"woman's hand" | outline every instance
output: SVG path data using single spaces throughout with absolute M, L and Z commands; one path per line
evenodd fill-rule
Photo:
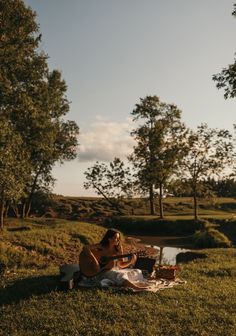
M 130 261 L 130 265 L 133 264 L 135 264 L 137 260 L 137 255 L 135 254 L 133 254 Z

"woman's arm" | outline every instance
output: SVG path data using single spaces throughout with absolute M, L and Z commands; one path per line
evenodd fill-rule
M 82 272 L 85 276 L 93 276 L 97 274 L 100 270 L 100 266 L 98 260 L 94 254 L 93 251 L 95 245 L 88 245 L 84 246 L 80 254 L 79 258 L 79 262 L 80 268 Z
M 136 255 L 134 253 L 127 261 L 127 258 L 124 258 L 117 261 L 116 265 L 121 268 L 125 268 L 130 266 L 134 264 L 135 264 L 135 263 L 137 259 Z M 120 244 L 119 247 L 119 254 L 124 254 L 124 250 L 122 244 Z
M 118 267 L 123 268 L 130 267 L 128 266 L 134 265 L 137 259 L 137 257 L 134 253 L 131 258 L 132 259 L 130 259 L 126 261 L 123 259 L 124 260 L 119 260 L 117 263 Z

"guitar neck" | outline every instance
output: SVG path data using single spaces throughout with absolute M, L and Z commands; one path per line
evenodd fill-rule
M 103 263 L 105 263 L 109 261 L 116 260 L 124 258 L 129 257 L 135 254 L 139 255 L 139 254 L 143 252 L 132 252 L 134 253 L 120 254 L 122 255 L 108 256 L 103 256 L 100 258 L 100 262 Z
M 124 258 L 132 256 L 132 255 L 136 253 L 128 253 L 126 254 L 119 255 L 106 257 L 104 258 L 110 260 L 115 260 Z

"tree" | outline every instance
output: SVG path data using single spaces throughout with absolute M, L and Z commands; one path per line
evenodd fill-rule
M 20 135 L 15 133 L 12 129 L 10 124 L 4 117 L 0 117 L 0 127 L 1 131 L 0 136 L 0 228 L 3 229 L 4 221 L 4 214 L 6 211 L 6 204 L 11 202 L 14 200 L 19 200 L 22 196 L 24 192 L 24 188 L 29 170 L 28 159 L 27 153 L 21 148 L 22 142 Z
M 205 181 L 210 177 L 218 177 L 228 173 L 226 170 L 233 161 L 233 150 L 232 135 L 226 130 L 220 130 L 208 128 L 207 124 L 203 124 L 198 126 L 197 130 L 189 132 L 187 139 L 187 143 L 189 148 L 188 154 L 184 157 L 180 166 L 180 170 L 183 178 L 189 182 L 191 188 L 194 204 L 194 218 L 198 219 L 197 198 L 205 192 L 203 181 Z
M 63 117 L 69 112 L 69 103 L 66 96 L 67 87 L 58 70 L 49 71 L 47 63 L 47 55 L 39 51 L 39 44 L 41 39 L 35 19 L 36 13 L 26 6 L 22 0 L 0 0 L 0 60 L 1 64 L 0 81 L 0 114 L 5 117 L 11 127 L 11 131 L 17 136 L 21 138 L 21 150 L 27 153 L 28 159 L 28 179 L 24 189 L 23 207 L 22 216 L 29 212 L 32 195 L 40 186 L 49 185 L 54 181 L 51 175 L 52 166 L 58 161 L 62 164 L 64 160 L 70 160 L 76 157 L 77 151 L 77 136 L 80 130 L 74 121 L 64 121 Z
M 97 194 L 103 196 L 110 205 L 115 208 L 118 213 L 121 213 L 120 200 L 125 196 L 129 196 L 133 186 L 131 173 L 129 167 L 125 167 L 124 163 L 118 158 L 114 158 L 114 160 L 108 164 L 97 162 L 84 173 L 87 181 L 83 184 L 85 189 L 93 188 Z
M 131 114 L 134 116 L 133 121 L 137 121 L 141 120 L 143 123 L 133 130 L 131 134 L 137 142 L 133 152 L 129 158 L 133 164 L 136 171 L 137 182 L 141 191 L 149 194 L 150 210 L 151 215 L 155 214 L 155 209 L 154 202 L 156 195 L 154 190 L 158 190 L 160 217 L 164 217 L 162 202 L 164 188 L 171 176 L 177 168 L 179 162 L 184 154 L 185 146 L 184 147 L 185 127 L 181 120 L 181 111 L 174 105 L 161 102 L 157 96 L 148 96 L 140 100 L 140 104 L 136 104 L 136 107 Z
M 236 180 L 233 178 L 229 176 L 230 177 L 226 177 L 223 179 L 208 179 L 206 182 L 215 193 L 218 197 L 236 197 Z
M 213 75 L 213 80 L 217 82 L 216 86 L 217 86 L 218 89 L 223 88 L 225 93 L 224 94 L 225 99 L 230 98 L 234 98 L 236 95 L 236 58 L 235 58 L 233 63 L 229 65 L 225 68 L 223 68 L 221 72 L 217 74 Z M 232 15 L 236 17 L 236 4 L 234 4 L 234 9 L 232 13 Z
M 47 86 L 44 87 L 44 94 L 42 94 L 42 99 L 38 103 L 40 106 L 40 111 L 38 115 L 41 119 L 35 118 L 30 125 L 29 131 L 25 135 L 25 141 L 30 154 L 32 164 L 32 168 L 29 182 L 27 185 L 27 196 L 23 201 L 22 217 L 27 216 L 29 213 L 32 199 L 34 192 L 42 187 L 48 187 L 54 180 L 51 175 L 51 170 L 54 164 L 59 161 L 61 164 L 66 160 L 73 160 L 77 155 L 77 148 L 79 128 L 74 121 L 65 121 L 61 118 L 69 111 L 69 104 L 65 96 L 66 87 L 65 82 L 61 79 L 61 75 L 58 71 L 54 71 L 50 74 L 49 72 Z

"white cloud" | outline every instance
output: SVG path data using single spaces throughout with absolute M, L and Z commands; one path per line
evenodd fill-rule
M 133 127 L 130 120 L 122 123 L 105 120 L 101 117 L 97 116 L 96 121 L 91 125 L 89 130 L 85 132 L 81 131 L 79 139 L 80 146 L 79 147 L 79 161 L 87 162 L 90 161 L 112 161 L 114 157 L 118 157 L 124 159 L 131 153 L 134 145 L 134 141 L 130 135 L 131 130 Z

